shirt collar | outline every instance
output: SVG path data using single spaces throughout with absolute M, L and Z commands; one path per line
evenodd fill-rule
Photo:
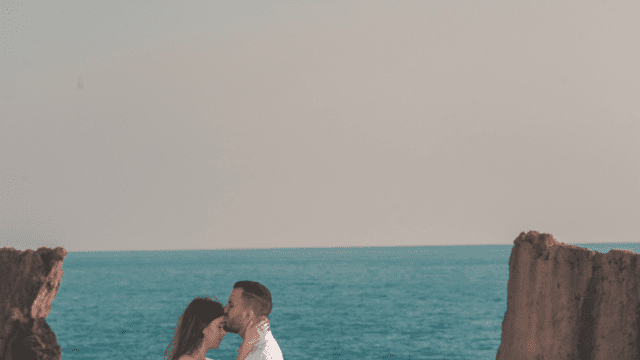
M 259 333 L 265 334 L 270 331 L 270 324 L 269 319 L 266 317 L 256 324 L 256 327 Z

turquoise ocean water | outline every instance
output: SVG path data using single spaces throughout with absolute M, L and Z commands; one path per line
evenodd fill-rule
M 512 245 L 487 245 L 479 246 L 371 247 L 345 248 L 182 251 L 94 252 L 69 252 L 63 263 L 63 279 L 47 321 L 56 335 L 64 360 L 89 359 L 141 359 L 158 360 L 163 358 L 179 317 L 191 300 L 198 296 L 209 296 L 225 305 L 235 282 L 248 279 L 260 282 L 269 288 L 273 298 L 273 309 L 270 318 L 272 331 L 286 359 L 390 359 L 394 360 L 443 359 L 495 359 L 500 342 L 502 322 L 506 308 L 509 257 Z M 209 351 L 207 357 L 217 360 L 235 359 L 242 338 L 229 332 L 224 338 L 219 349 Z M 638 252 L 637 243 L 614 247 Z M 611 247 L 601 249 L 590 243 L 582 246 L 606 253 Z

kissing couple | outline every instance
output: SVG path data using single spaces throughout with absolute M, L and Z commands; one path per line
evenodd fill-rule
M 283 360 L 283 356 L 279 346 L 272 334 L 268 317 L 272 308 L 272 299 L 269 290 L 262 284 L 252 281 L 240 281 L 235 283 L 227 305 L 223 307 L 220 302 L 212 300 L 208 297 L 198 297 L 189 304 L 179 319 L 173 339 L 167 350 L 174 345 L 168 360 L 213 360 L 204 356 L 208 350 L 217 349 L 227 331 L 240 335 L 243 341 L 239 347 L 237 360 Z

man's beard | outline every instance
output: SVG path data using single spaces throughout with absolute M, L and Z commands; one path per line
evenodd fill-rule
M 225 319 L 226 321 L 225 325 L 223 325 L 223 328 L 226 332 L 237 333 L 235 334 L 239 333 L 234 329 L 230 328 L 228 323 L 228 319 Z

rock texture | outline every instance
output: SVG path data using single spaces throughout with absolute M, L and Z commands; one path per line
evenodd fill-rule
M 502 325 L 501 341 L 496 360 L 517 360 L 522 359 L 549 360 L 553 359 L 610 360 L 640 359 L 640 255 L 627 251 L 612 250 L 605 254 L 556 241 L 551 234 L 540 234 L 531 230 L 527 235 L 523 231 L 514 242 L 509 262 L 509 275 L 507 295 L 507 309 Z
M 63 274 L 62 267 L 63 260 L 67 253 L 63 248 L 59 247 L 53 249 L 41 247 L 36 251 L 31 250 L 19 251 L 12 248 L 0 248 L 0 360 L 59 360 L 61 356 L 61 351 L 55 335 L 46 322 L 46 318 L 51 308 L 53 300 L 59 288 Z

